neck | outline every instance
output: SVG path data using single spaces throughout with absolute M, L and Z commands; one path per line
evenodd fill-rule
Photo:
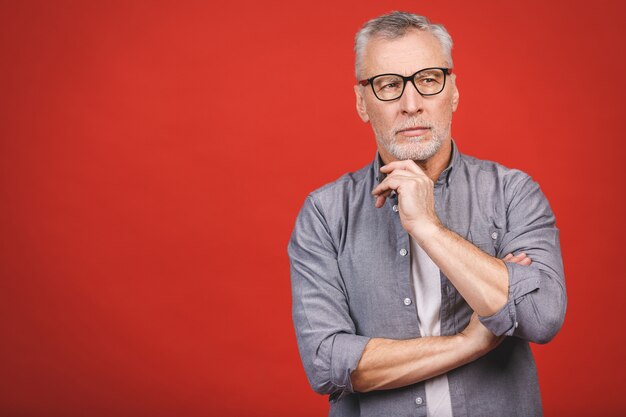
M 442 143 L 441 147 L 437 152 L 437 153 L 427 160 L 416 160 L 414 161 L 434 183 L 437 181 L 440 175 L 449 165 L 451 158 L 452 145 L 451 144 L 451 138 Z M 397 160 L 385 150 L 379 147 L 379 153 L 384 164 L 386 164 Z

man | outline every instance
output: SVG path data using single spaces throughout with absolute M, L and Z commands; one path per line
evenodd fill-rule
M 451 137 L 451 120 L 459 100 L 451 58 L 452 40 L 443 26 L 432 24 L 424 17 L 396 11 L 367 22 L 356 36 L 356 105 L 359 116 L 373 126 L 378 152 L 373 163 L 311 193 L 301 209 L 289 245 L 293 298 L 293 317 L 300 353 L 310 383 L 316 392 L 330 395 L 330 416 L 540 416 L 542 412 L 536 371 L 529 343 L 547 343 L 559 331 L 565 315 L 566 297 L 558 233 L 550 206 L 536 183 L 525 173 L 461 154 Z

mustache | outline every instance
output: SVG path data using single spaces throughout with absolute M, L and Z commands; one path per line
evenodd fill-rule
M 394 133 L 397 133 L 403 130 L 415 128 L 419 127 L 421 128 L 425 128 L 432 129 L 432 125 L 428 124 L 430 123 L 423 122 L 418 119 L 409 119 L 398 123 L 394 128 Z

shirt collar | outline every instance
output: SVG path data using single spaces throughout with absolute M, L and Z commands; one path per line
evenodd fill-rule
M 438 179 L 435 184 L 435 187 L 445 184 L 450 185 L 452 179 L 451 177 L 454 170 L 455 165 L 458 165 L 458 161 L 460 157 L 455 141 L 451 138 L 451 156 L 450 161 L 448 165 L 441 173 Z M 375 179 L 376 185 L 383 181 L 387 174 L 380 173 L 380 169 L 384 164 L 380 155 L 377 150 L 376 155 L 374 162 L 374 169 Z

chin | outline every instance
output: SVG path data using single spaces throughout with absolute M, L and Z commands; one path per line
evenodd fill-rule
M 407 143 L 401 144 L 396 142 L 389 144 L 386 148 L 389 153 L 399 160 L 406 160 L 408 159 L 418 161 L 424 161 L 429 159 L 437 153 L 441 147 L 441 142 L 437 141 L 429 140 L 427 136 L 421 136 L 409 141 L 413 143 Z

